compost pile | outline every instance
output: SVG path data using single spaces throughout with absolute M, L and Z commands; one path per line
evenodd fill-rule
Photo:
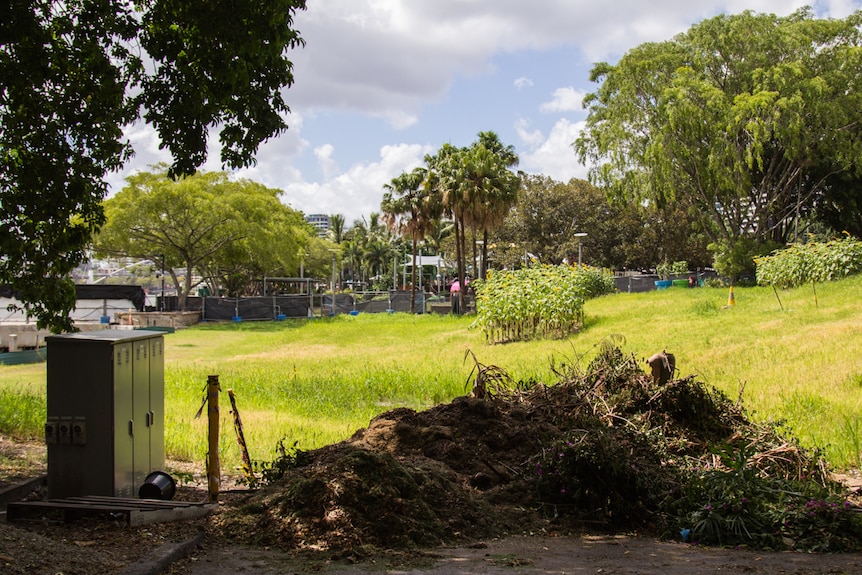
M 685 476 L 693 469 L 717 469 L 727 464 L 714 448 L 745 450 L 745 466 L 753 473 L 825 479 L 827 473 L 818 460 L 768 427 L 751 423 L 737 404 L 691 377 L 661 382 L 644 372 L 634 357 L 607 343 L 587 367 L 560 365 L 554 369 L 561 379 L 554 385 L 511 381 L 501 369 L 476 363 L 472 394 L 421 412 L 400 408 L 381 414 L 346 441 L 308 452 L 285 448 L 268 471 L 269 482 L 248 498 L 226 508 L 217 516 L 215 528 L 223 536 L 249 543 L 287 549 L 312 549 L 361 555 L 363 548 L 410 549 L 520 533 L 606 531 L 662 535 L 670 528 L 661 509 L 680 495 Z

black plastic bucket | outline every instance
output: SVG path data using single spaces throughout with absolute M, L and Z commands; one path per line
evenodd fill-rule
M 175 480 L 168 474 L 162 471 L 154 471 L 147 476 L 144 483 L 139 490 L 139 498 L 146 499 L 171 500 L 175 494 L 176 484 Z

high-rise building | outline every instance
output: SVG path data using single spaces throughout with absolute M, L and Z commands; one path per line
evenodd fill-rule
M 330 216 L 325 214 L 309 214 L 305 216 L 305 220 L 317 230 L 318 237 L 325 237 L 330 227 Z

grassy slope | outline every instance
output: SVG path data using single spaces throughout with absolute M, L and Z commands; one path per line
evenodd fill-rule
M 206 418 L 194 419 L 208 374 L 219 374 L 223 389 L 235 389 L 253 459 L 271 459 L 276 442 L 282 437 L 306 449 L 340 440 L 366 424 L 372 416 L 395 406 L 426 407 L 465 393 L 465 383 L 474 363 L 464 355 L 471 349 L 481 363 L 503 367 L 517 378 L 553 381 L 548 361 L 571 362 L 589 354 L 603 337 L 619 334 L 625 338 L 624 349 L 641 358 L 663 349 L 675 354 L 681 375 L 694 374 L 735 398 L 742 392 L 745 405 L 760 419 L 784 419 L 806 446 L 822 446 L 831 462 L 840 467 L 858 467 L 862 427 L 862 304 L 859 299 L 862 277 L 817 287 L 818 307 L 811 286 L 780 293 L 784 311 L 770 288 L 736 289 L 735 306 L 727 307 L 727 289 L 674 289 L 643 294 L 619 294 L 587 302 L 588 329 L 570 339 L 487 346 L 481 333 L 471 328 L 471 318 L 379 314 L 308 321 L 205 325 L 166 336 L 167 451 L 172 457 L 204 461 Z M 3 394 L 44 393 L 44 365 L 0 367 L 0 402 L 8 412 Z M 224 394 L 221 450 L 227 467 L 236 466 L 238 455 Z M 32 434 L 37 434 L 45 412 L 30 417 L 38 423 Z
M 735 306 L 727 307 L 729 290 L 672 290 L 647 294 L 621 294 L 587 303 L 587 312 L 594 320 L 589 330 L 577 337 L 581 339 L 616 333 L 625 334 L 628 349 L 645 356 L 665 348 L 675 354 L 681 375 L 694 374 L 735 398 L 742 394 L 744 404 L 756 418 L 785 421 L 805 445 L 821 447 L 835 465 L 858 467 L 862 438 L 862 303 L 859 297 L 862 277 L 816 286 L 816 294 L 811 286 L 776 293 L 770 288 L 735 289 Z

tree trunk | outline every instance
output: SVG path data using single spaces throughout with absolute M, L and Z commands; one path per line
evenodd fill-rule
M 488 258 L 487 260 L 488 246 L 488 231 L 483 229 L 483 240 L 481 257 L 480 262 L 481 260 L 481 279 L 484 280 L 486 279 L 487 271 L 487 266 Z
M 459 290 L 456 296 L 449 295 L 452 297 L 457 297 L 458 299 L 457 313 L 461 315 L 464 302 L 464 300 L 462 295 L 464 290 L 464 263 L 462 242 L 461 238 L 463 234 L 459 219 L 456 217 L 454 220 L 454 230 L 455 238 L 456 256 Z
M 477 278 L 480 277 L 477 259 L 476 231 L 475 227 L 471 227 L 472 253 L 472 259 L 473 257 L 472 265 L 473 273 Z
M 463 314 L 464 312 L 466 300 L 465 294 L 466 290 L 465 279 L 466 255 L 466 231 L 462 219 L 459 226 L 456 230 L 456 243 L 458 243 L 460 247 L 459 268 L 459 314 Z M 460 231 L 460 239 L 457 232 Z
M 414 233 L 413 238 L 413 266 L 410 270 L 410 313 L 416 313 L 416 236 Z

